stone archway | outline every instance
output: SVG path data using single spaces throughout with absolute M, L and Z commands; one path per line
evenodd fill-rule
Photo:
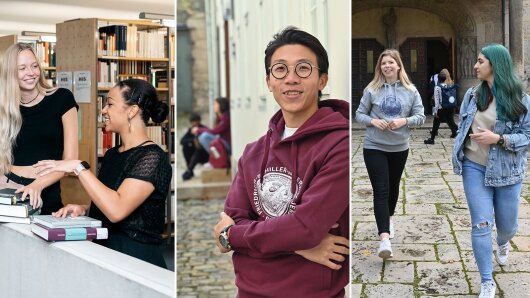
M 378 1 L 352 0 L 352 19 L 355 24 L 355 17 L 371 11 L 379 10 L 381 14 L 387 13 L 392 7 L 398 11 L 396 26 L 399 27 L 401 23 L 400 18 L 399 11 L 405 9 L 411 9 L 425 12 L 433 15 L 433 18 L 439 18 L 441 22 L 445 23 L 452 28 L 452 34 L 451 38 L 446 38 L 450 43 L 450 55 L 452 62 L 451 66 L 453 79 L 461 85 L 460 97 L 464 95 L 466 88 L 476 83 L 473 67 L 480 46 L 487 42 L 491 42 L 496 40 L 498 34 L 479 39 L 477 38 L 478 32 L 488 31 L 488 25 L 485 21 L 486 17 L 475 9 L 480 4 L 481 9 L 484 5 L 486 11 L 495 11 L 496 4 L 494 0 L 478 0 L 484 3 L 476 4 L 464 3 L 457 0 L 426 0 L 422 1 L 410 0 L 382 0 Z M 377 27 L 379 31 L 385 30 L 382 18 L 379 14 L 376 18 L 372 17 L 366 26 Z M 400 32 L 398 38 L 398 48 L 409 37 L 417 37 L 412 34 L 408 37 L 406 32 Z M 355 25 L 352 25 L 352 38 L 374 38 L 369 34 L 356 37 Z M 386 37 L 381 34 L 378 41 L 386 46 Z M 479 18 L 481 27 L 477 28 L 477 18 Z M 422 37 L 433 37 L 441 35 L 433 34 L 434 35 Z M 353 98 L 354 103 L 357 98 Z

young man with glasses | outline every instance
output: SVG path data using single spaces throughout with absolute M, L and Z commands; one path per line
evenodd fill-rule
M 265 50 L 266 83 L 281 109 L 271 118 L 267 134 L 254 143 L 248 145 L 239 161 L 237 174 L 226 199 L 225 210 L 214 230 L 218 248 L 223 253 L 233 250 L 233 260 L 239 297 L 343 297 L 349 274 L 348 250 L 349 218 L 349 104 L 341 100 L 319 100 L 321 93 L 327 82 L 329 64 L 326 50 L 314 36 L 292 27 L 288 27 L 274 37 Z

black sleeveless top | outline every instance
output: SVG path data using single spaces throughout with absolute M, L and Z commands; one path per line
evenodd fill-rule
M 98 219 L 102 221 L 104 227 L 107 227 L 109 231 L 109 239 L 115 233 L 124 233 L 130 238 L 143 243 L 156 244 L 160 244 L 162 241 L 161 235 L 164 229 L 166 197 L 168 193 L 172 175 L 172 169 L 166 153 L 156 144 L 141 146 L 135 147 L 120 153 L 117 147 L 112 148 L 107 151 L 101 163 L 98 175 L 98 178 L 104 185 L 116 191 L 126 178 L 134 178 L 152 183 L 155 189 L 144 202 L 127 217 L 121 221 L 116 223 L 111 223 L 95 204 L 91 204 L 89 216 Z

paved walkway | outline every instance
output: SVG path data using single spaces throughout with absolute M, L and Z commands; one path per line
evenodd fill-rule
M 235 297 L 236 291 L 234 282 L 235 278 L 232 265 L 231 254 L 220 254 L 217 249 L 212 235 L 213 227 L 218 221 L 219 213 L 223 210 L 224 198 L 220 199 L 202 200 L 191 199 L 187 200 L 177 200 L 177 297 L 182 298 L 202 297 L 206 298 L 215 297 Z
M 352 297 L 476 297 L 480 289 L 480 278 L 472 252 L 470 234 L 470 219 L 460 176 L 454 175 L 452 171 L 451 158 L 453 139 L 449 139 L 450 129 L 441 129 L 435 145 L 424 145 L 422 140 L 428 137 L 428 129 L 420 129 L 413 133 L 409 156 L 402 182 L 402 190 L 396 211 L 395 222 L 396 235 L 392 242 L 394 257 L 384 262 L 377 256 L 376 251 L 379 242 L 373 213 L 372 190 L 362 157 L 362 142 L 363 130 L 353 130 L 352 141 L 352 191 L 351 210 L 353 227 L 352 240 Z M 530 297 L 530 178 L 524 182 L 519 218 L 519 227 L 517 235 L 511 242 L 510 264 L 502 268 L 495 263 L 494 268 L 494 278 L 498 285 L 498 297 Z
M 206 298 L 215 297 L 235 297 L 236 291 L 234 280 L 234 275 L 231 258 L 231 254 L 220 254 L 217 249 L 212 235 L 213 227 L 219 220 L 219 213 L 223 210 L 224 198 L 216 198 L 207 200 L 193 199 L 177 199 L 177 255 L 177 297 L 188 298 L 202 297 Z M 177 183 L 184 184 L 181 175 L 186 169 L 180 146 L 177 142 Z M 181 137 L 185 133 L 187 125 L 187 115 L 182 115 L 176 118 L 178 122 L 177 141 L 179 142 Z M 199 175 L 202 166 L 198 166 L 196 174 Z M 201 179 L 194 177 L 192 183 Z

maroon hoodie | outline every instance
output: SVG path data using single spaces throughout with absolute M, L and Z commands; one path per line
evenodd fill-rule
M 225 211 L 237 223 L 229 230 L 229 241 L 234 251 L 233 262 L 238 290 L 238 297 L 344 297 L 344 288 L 348 282 L 349 267 L 348 256 L 338 271 L 308 260 L 293 252 L 316 247 L 328 232 L 348 238 L 349 232 L 349 104 L 341 100 L 324 100 L 319 102 L 319 109 L 291 136 L 281 141 L 285 123 L 281 111 L 277 112 L 270 121 L 267 135 L 248 145 L 238 163 L 238 172 L 226 198 Z M 339 228 L 331 229 L 334 223 L 339 223 Z

